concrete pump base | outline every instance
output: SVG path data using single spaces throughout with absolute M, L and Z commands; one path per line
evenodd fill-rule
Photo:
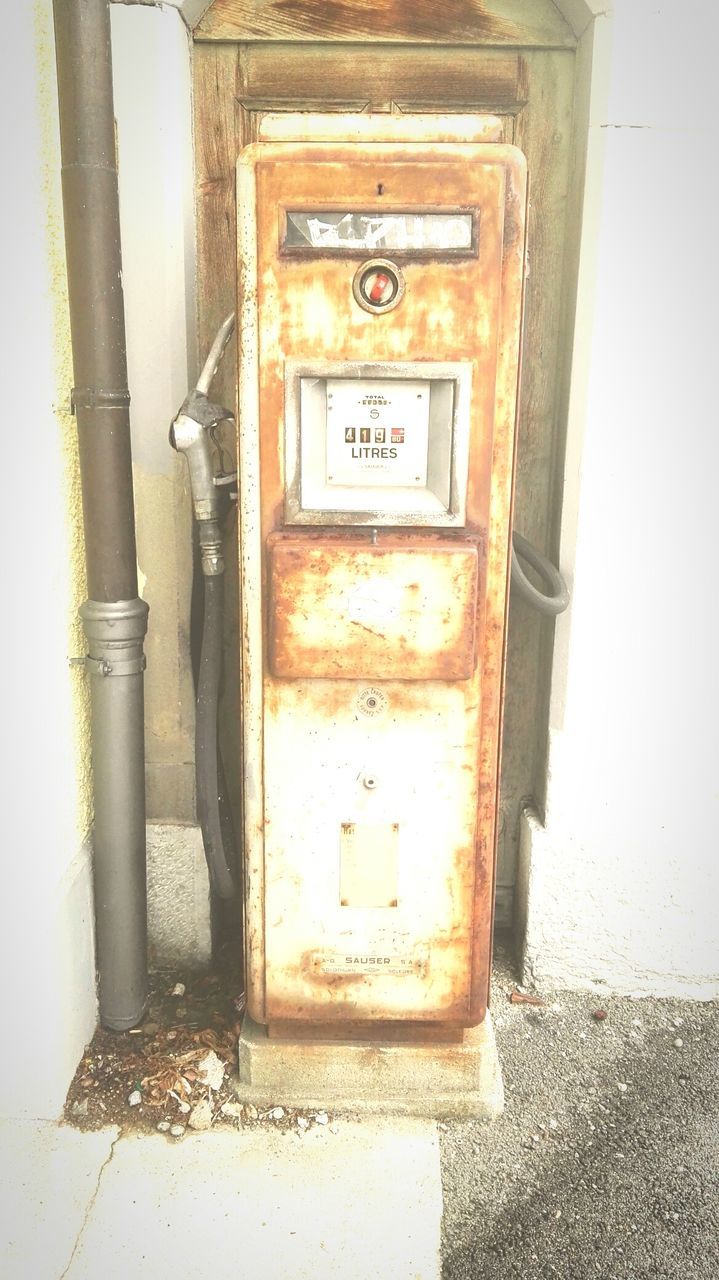
M 262 1107 L 277 1105 L 304 1110 L 331 1110 L 435 1118 L 491 1119 L 501 1115 L 504 1099 L 502 1079 L 493 1029 L 489 1013 L 481 1025 L 464 1032 L 461 1043 L 417 1044 L 357 1041 L 321 1041 L 269 1039 L 266 1030 L 245 1014 L 239 1042 L 239 1078 L 233 1082 L 238 1099 Z

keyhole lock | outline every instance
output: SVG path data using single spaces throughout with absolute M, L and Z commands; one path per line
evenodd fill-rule
M 353 282 L 353 295 L 358 304 L 367 311 L 377 314 L 391 310 L 399 304 L 405 292 L 405 282 L 400 268 L 388 260 L 378 258 L 366 262 L 357 270 Z

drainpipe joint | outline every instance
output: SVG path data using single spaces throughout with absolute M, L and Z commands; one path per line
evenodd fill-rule
M 89 674 L 105 677 L 112 676 L 127 676 L 140 673 L 145 669 L 146 663 L 143 651 L 143 641 L 147 631 L 148 605 L 142 600 L 137 598 L 130 601 L 107 602 L 88 600 L 81 606 L 80 611 L 88 644 L 85 666 Z

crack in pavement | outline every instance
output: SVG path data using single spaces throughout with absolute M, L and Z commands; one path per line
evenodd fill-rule
M 117 1143 L 121 1140 L 122 1135 L 119 1131 L 111 1141 L 110 1149 L 98 1172 L 95 1186 L 86 1208 L 67 1264 L 60 1274 L 57 1280 L 65 1280 L 76 1257 L 80 1243 L 89 1221 L 90 1216 L 96 1202 L 103 1174 L 113 1159 Z

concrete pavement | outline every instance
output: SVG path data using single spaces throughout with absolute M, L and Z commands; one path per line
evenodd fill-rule
M 269 1126 L 241 1132 L 221 1131 L 187 1135 L 179 1142 L 163 1137 L 119 1137 L 115 1129 L 85 1134 L 51 1124 L 9 1123 L 3 1126 L 2 1202 L 6 1245 L 0 1264 L 4 1280 L 124 1280 L 129 1276 L 157 1280 L 235 1280 L 242 1274 L 260 1280 L 435 1280 L 440 1276 L 441 1187 L 437 1127 L 426 1120 L 348 1120 L 302 1133 L 280 1133 Z
M 505 1083 L 506 1110 L 491 1123 L 337 1116 L 300 1134 L 264 1122 L 244 1129 L 189 1133 L 177 1142 L 163 1136 L 119 1137 L 116 1129 L 85 1133 L 51 1123 L 7 1122 L 0 1127 L 2 1162 L 0 1170 L 0 1270 L 4 1280 L 196 1280 L 306 1280 L 477 1280 L 548 1280 L 716 1280 L 719 1275 L 719 1122 L 719 1020 L 716 1004 L 612 997 L 598 993 L 546 993 L 539 1009 L 508 1002 L 516 979 L 501 954 L 495 966 L 493 1015 Z

